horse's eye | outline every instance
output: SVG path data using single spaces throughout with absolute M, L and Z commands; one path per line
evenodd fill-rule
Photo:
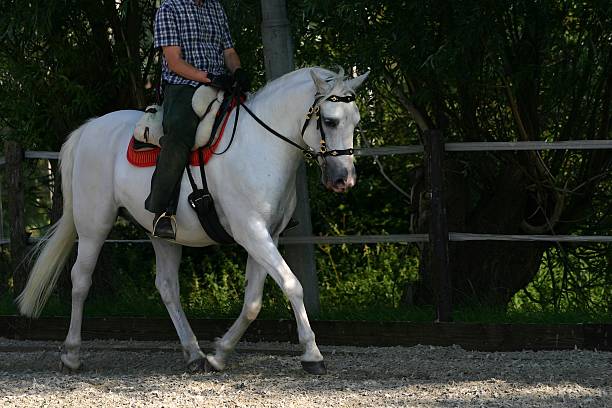
M 325 118 L 323 121 L 326 126 L 332 128 L 337 127 L 338 123 L 339 122 L 335 119 L 333 119 Z

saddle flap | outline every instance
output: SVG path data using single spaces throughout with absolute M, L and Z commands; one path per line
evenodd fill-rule
M 207 144 L 211 139 L 211 134 L 217 113 L 223 101 L 225 92 L 209 86 L 200 86 L 194 93 L 192 100 L 192 107 L 195 113 L 200 119 L 196 132 L 194 145 L 192 150 L 195 150 Z M 140 142 L 160 146 L 159 142 L 163 134 L 163 107 L 159 105 L 152 105 L 147 107 L 141 119 L 138 121 L 134 130 L 134 138 Z
M 225 96 L 225 92 L 216 88 L 208 86 L 200 86 L 195 92 L 192 99 L 192 106 L 195 112 L 201 119 L 196 131 L 194 150 L 200 147 L 205 146 L 213 140 L 215 135 L 211 135 L 217 113 L 219 110 Z
M 137 123 L 134 130 L 134 135 L 135 139 L 143 143 L 156 145 L 159 146 L 159 140 L 163 134 L 163 108 L 159 105 L 151 105 L 146 108 L 144 113 L 140 120 Z

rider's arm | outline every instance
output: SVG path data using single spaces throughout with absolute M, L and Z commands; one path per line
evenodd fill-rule
M 240 59 L 237 52 L 236 52 L 234 48 L 226 48 L 223 53 L 224 57 L 224 61 L 226 66 L 232 74 L 233 73 L 242 66 L 241 65 Z
M 163 46 L 162 48 L 164 56 L 167 62 L 169 69 L 181 77 L 191 80 L 203 83 L 207 83 L 212 81 L 207 76 L 207 72 L 199 70 L 187 62 L 183 59 L 180 46 Z

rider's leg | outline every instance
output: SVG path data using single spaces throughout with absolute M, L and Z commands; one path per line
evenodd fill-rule
M 169 208 L 173 200 L 173 196 L 177 191 L 192 147 L 195 139 L 195 134 L 199 120 L 192 107 L 191 101 L 196 88 L 188 85 L 181 85 L 167 84 L 164 89 L 163 122 L 164 136 L 160 139 L 161 150 L 157 161 L 157 165 L 151 180 L 151 192 L 145 203 L 145 208 L 156 214 L 156 221 L 162 213 L 167 212 L 172 215 L 175 209 Z

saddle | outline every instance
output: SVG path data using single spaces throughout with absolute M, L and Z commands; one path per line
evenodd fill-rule
M 201 147 L 210 145 L 215 135 L 212 134 L 213 129 L 218 112 L 224 100 L 225 91 L 209 86 L 199 86 L 192 97 L 192 108 L 200 120 L 196 133 L 195 143 L 191 150 L 194 151 Z M 145 112 L 141 118 L 137 123 L 134 132 L 134 139 L 138 142 L 149 145 L 160 146 L 159 142 L 163 134 L 163 108 L 159 105 L 151 105 L 146 108 Z

